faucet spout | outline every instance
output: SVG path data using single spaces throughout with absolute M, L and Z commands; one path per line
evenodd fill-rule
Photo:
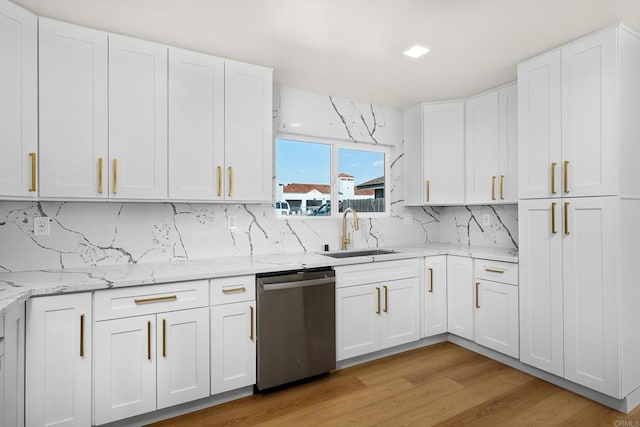
M 342 250 L 346 250 L 349 243 L 351 243 L 351 238 L 350 233 L 347 233 L 346 226 L 347 214 L 351 212 L 353 216 L 354 220 L 354 230 L 359 230 L 359 223 L 357 215 L 355 210 L 351 208 L 346 208 L 343 213 L 342 226 L 342 235 L 341 239 L 342 243 L 341 248 Z

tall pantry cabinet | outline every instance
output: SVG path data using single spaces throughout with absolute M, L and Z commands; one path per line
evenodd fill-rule
M 640 156 L 640 80 L 640 37 L 619 25 L 596 33 L 518 65 L 519 157 L 519 198 L 521 361 L 616 398 L 623 398 L 640 386 L 640 336 L 632 331 L 640 322 L 640 313 L 632 304 L 640 299 L 637 278 L 640 274 L 639 253 L 640 228 L 636 220 L 640 214 L 640 172 L 634 163 Z

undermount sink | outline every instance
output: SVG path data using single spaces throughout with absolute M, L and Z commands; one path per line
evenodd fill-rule
M 324 255 L 334 258 L 346 258 L 364 256 L 368 256 L 390 254 L 396 252 L 392 250 L 373 249 L 372 250 L 351 251 L 347 252 L 325 253 Z

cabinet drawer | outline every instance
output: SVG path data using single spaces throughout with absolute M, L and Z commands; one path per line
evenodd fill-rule
M 211 292 L 210 290 L 211 305 L 216 305 L 255 300 L 255 275 L 242 276 L 219 278 L 210 280 Z
M 140 286 L 127 288 L 96 291 L 94 297 L 95 321 L 143 315 L 208 306 L 208 280 L 192 281 L 156 285 Z
M 402 260 L 370 263 L 346 266 L 335 267 L 336 277 L 336 288 L 348 286 L 403 279 L 419 276 L 419 263 L 418 259 Z
M 475 267 L 475 279 L 477 280 L 481 279 L 510 284 L 518 286 L 518 264 L 505 262 L 485 260 L 483 259 L 474 259 Z

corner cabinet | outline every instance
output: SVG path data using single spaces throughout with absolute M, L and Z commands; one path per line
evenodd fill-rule
M 474 324 L 473 267 L 473 258 L 454 256 L 447 256 L 447 298 L 448 332 L 470 340 L 474 340 Z
M 95 424 L 103 424 L 209 396 L 209 331 L 208 284 L 206 280 L 100 291 L 95 293 L 95 339 L 94 408 Z
M 425 257 L 425 275 L 426 284 L 424 292 L 425 297 L 424 302 L 424 337 L 436 335 L 447 332 L 447 255 L 440 255 L 442 256 Z
M 405 148 L 405 205 L 460 205 L 465 203 L 464 101 L 453 101 L 418 105 L 406 111 L 404 116 Z
M 73 294 L 32 298 L 26 302 L 26 378 L 25 382 L 26 426 L 37 426 L 48 425 L 81 427 L 92 425 L 92 402 L 91 398 L 92 364 L 92 299 L 90 293 Z
M 1 1 L 0 6 L 0 32 L 2 39 L 0 46 L 0 64 L 2 64 L 2 79 L 0 79 L 0 110 L 3 124 L 0 128 L 0 198 L 32 199 L 37 196 L 38 113 L 37 62 L 38 48 L 37 41 L 38 33 L 36 16 L 8 1 Z
M 466 203 L 471 204 L 492 204 L 517 203 L 517 88 L 515 83 L 468 99 L 465 106 L 466 127 L 465 131 L 466 139 L 465 147 L 467 172 L 466 177 Z
M 420 336 L 420 327 L 419 264 L 418 260 L 391 261 L 341 267 L 336 267 L 336 346 L 337 360 L 342 360 L 418 340 Z

